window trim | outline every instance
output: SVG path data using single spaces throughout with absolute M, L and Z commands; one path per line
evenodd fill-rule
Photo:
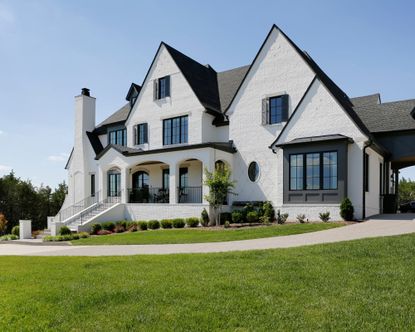
M 109 130 L 107 134 L 108 138 L 108 144 L 127 146 L 127 132 L 126 128 L 119 128 L 117 129 L 113 129 Z M 111 143 L 111 134 L 113 133 L 117 133 L 114 135 L 116 135 L 115 139 L 117 142 L 117 134 L 119 132 L 121 132 L 121 144 L 113 143 Z
M 339 189 L 338 180 L 339 173 L 338 166 L 338 154 L 339 154 L 337 150 L 329 150 L 325 151 L 315 151 L 296 153 L 292 153 L 288 154 L 288 179 L 289 191 L 294 191 L 292 192 L 301 191 L 313 192 L 320 191 L 335 191 Z M 337 163 L 336 168 L 336 188 L 332 188 L 324 189 L 324 159 L 323 157 L 324 153 L 331 153 L 335 152 L 337 156 L 336 159 Z M 319 154 L 319 189 L 307 189 L 307 164 L 306 160 L 308 154 Z M 291 184 L 291 155 L 302 155 L 303 161 L 303 179 L 302 188 L 298 189 L 292 189 Z
M 247 172 L 248 178 L 252 183 L 255 183 L 259 181 L 261 174 L 261 169 L 258 162 L 254 160 L 252 161 L 248 164 L 248 168 Z M 255 179 L 253 181 L 250 177 L 249 170 L 252 164 L 253 164 L 255 163 L 258 169 L 258 173 Z
M 148 144 L 148 124 L 149 123 L 145 122 L 143 123 L 139 123 L 134 126 L 134 145 L 139 145 Z M 141 144 L 139 141 L 141 131 L 140 128 L 142 125 L 144 133 L 143 136 L 143 141 Z M 147 128 L 145 128 L 146 126 Z
M 162 138 L 163 146 L 176 145 L 183 144 L 187 144 L 189 140 L 189 119 L 188 115 L 183 115 L 185 116 L 180 116 L 171 118 L 163 119 L 163 128 L 162 133 L 163 137 Z M 180 129 L 179 138 L 179 142 L 177 142 L 173 143 L 173 120 L 175 119 L 179 119 L 179 131 Z M 170 143 L 166 143 L 166 133 L 165 135 L 166 128 L 166 124 L 169 120 L 170 124 L 170 133 L 169 137 L 170 139 Z M 185 126 L 182 125 L 182 119 L 186 119 L 187 121 L 187 125 Z M 185 135 L 185 139 L 186 140 L 182 141 L 182 137 L 184 137 Z M 185 127 L 187 127 L 185 132 Z
M 157 100 L 160 100 L 170 97 L 170 75 L 166 75 L 157 79 Z M 164 83 L 164 96 L 161 95 L 161 84 L 162 80 Z

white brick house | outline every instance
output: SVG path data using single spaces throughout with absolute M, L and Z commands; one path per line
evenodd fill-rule
M 385 198 L 389 209 L 393 202 L 398 170 L 415 162 L 413 147 L 397 147 L 396 141 L 412 140 L 415 129 L 415 100 L 381 104 L 379 94 L 350 99 L 320 68 L 307 53 L 300 50 L 275 24 L 250 65 L 218 73 L 210 66 L 201 64 L 164 43 L 160 44 L 142 85 L 132 84 L 126 98 L 128 103 L 100 124 L 95 123 L 95 100 L 86 88 L 75 99 L 75 137 L 74 148 L 66 166 L 68 173 L 68 194 L 61 211 L 55 219 L 62 221 L 74 228 L 96 221 L 123 219 L 154 219 L 197 216 L 207 204 L 204 197 L 209 189 L 203 185 L 204 169 L 213 170 L 218 162 L 223 162 L 231 168 L 237 195 L 229 197 L 227 208 L 239 203 L 251 201 L 271 201 L 275 208 L 288 213 L 293 220 L 301 212 L 309 219 L 318 219 L 318 212 L 330 211 L 333 219 L 338 219 L 340 201 L 349 196 L 355 208 L 355 217 L 362 218 L 382 212 Z

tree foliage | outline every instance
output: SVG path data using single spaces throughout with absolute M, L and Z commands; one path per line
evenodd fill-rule
M 413 201 L 415 200 L 415 182 L 410 179 L 405 179 L 407 178 L 402 177 L 399 182 L 398 191 L 399 189 L 399 197 L 400 203 L 404 203 L 408 202 Z
M 15 176 L 14 172 L 11 173 L 0 178 L 0 211 L 8 221 L 7 228 L 9 230 L 14 226 L 18 224 L 19 220 L 26 219 L 32 220 L 32 225 L 33 229 L 42 229 L 46 227 L 47 221 L 47 216 L 52 216 L 56 215 L 63 203 L 68 188 L 64 182 L 60 184 L 54 191 L 48 186 L 35 187 L 30 180 L 23 180 Z
M 226 165 L 216 168 L 212 173 L 205 169 L 205 179 L 204 184 L 209 187 L 209 194 L 204 196 L 205 198 L 213 209 L 214 210 L 216 225 L 219 226 L 220 222 L 219 217 L 221 208 L 227 199 L 228 195 L 233 193 L 232 189 L 235 185 L 235 181 L 231 181 L 231 171 Z

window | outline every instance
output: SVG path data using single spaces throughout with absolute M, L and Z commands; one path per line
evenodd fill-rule
M 262 101 L 262 125 L 280 123 L 288 120 L 288 95 L 282 95 L 278 96 L 267 98 Z
M 139 124 L 134 127 L 134 143 L 135 145 L 139 145 L 143 144 L 148 143 L 148 124 L 146 123 L 141 123 L 143 124 Z
M 332 151 L 328 152 L 324 152 L 301 154 L 293 154 L 289 156 L 289 190 L 334 190 L 338 188 L 338 172 L 337 165 L 338 163 L 336 151 Z
M 304 173 L 303 156 L 302 154 L 299 154 L 295 155 L 290 155 L 290 190 L 303 190 L 304 186 Z
M 188 116 L 179 117 L 163 120 L 163 145 L 180 144 L 188 142 Z
M 125 146 L 127 142 L 126 131 L 126 129 L 118 129 L 120 130 L 115 130 L 109 131 L 108 136 L 108 138 L 109 144 Z
M 179 169 L 179 186 L 180 188 L 184 188 L 188 187 L 188 168 L 186 167 L 184 167 Z
M 90 185 L 91 191 L 90 190 L 91 194 L 91 197 L 94 197 L 95 195 L 95 174 L 91 174 L 90 177 L 90 181 L 91 181 Z
M 133 188 L 148 188 L 149 186 L 149 175 L 147 172 L 143 171 L 139 171 L 134 173 L 132 178 L 133 182 Z
M 164 99 L 165 98 L 170 96 L 170 76 L 166 76 L 161 78 L 154 80 L 154 100 Z
M 326 152 L 324 153 L 323 154 L 323 189 L 337 189 L 337 152 Z
M 368 192 L 369 192 L 369 155 L 366 153 L 365 152 L 364 159 L 364 183 L 365 191 Z
M 320 189 L 320 154 L 318 153 L 313 153 L 311 154 L 306 154 L 306 190 L 311 190 Z
M 121 181 L 121 175 L 120 173 L 111 171 L 112 172 L 108 173 L 108 196 L 111 197 L 116 197 L 120 196 L 121 186 L 120 187 Z
M 169 169 L 163 169 L 163 173 L 162 184 L 163 189 L 169 189 Z
M 257 181 L 259 177 L 259 173 L 260 171 L 259 166 L 257 162 L 254 161 L 250 163 L 248 169 L 248 175 L 249 179 L 253 182 Z

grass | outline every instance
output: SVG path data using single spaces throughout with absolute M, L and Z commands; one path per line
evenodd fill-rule
M 107 245 L 130 244 L 163 244 L 186 243 L 192 243 L 215 242 L 240 240 L 278 236 L 297 234 L 323 230 L 344 225 L 344 223 L 308 223 L 306 224 L 296 224 L 274 225 L 266 227 L 257 227 L 233 229 L 206 229 L 202 228 L 192 229 L 164 229 L 152 231 L 129 232 L 107 235 L 95 236 L 88 238 L 72 241 L 73 245 Z
M 395 237 L 380 238 L 288 249 L 212 254 L 112 257 L 0 257 L 1 290 L 0 303 L 0 331 L 7 331 L 69 331 L 125 331 L 129 330 L 152 331 L 277 331 L 319 330 L 362 331 L 415 330 L 415 308 L 413 301 L 415 294 L 415 234 Z

